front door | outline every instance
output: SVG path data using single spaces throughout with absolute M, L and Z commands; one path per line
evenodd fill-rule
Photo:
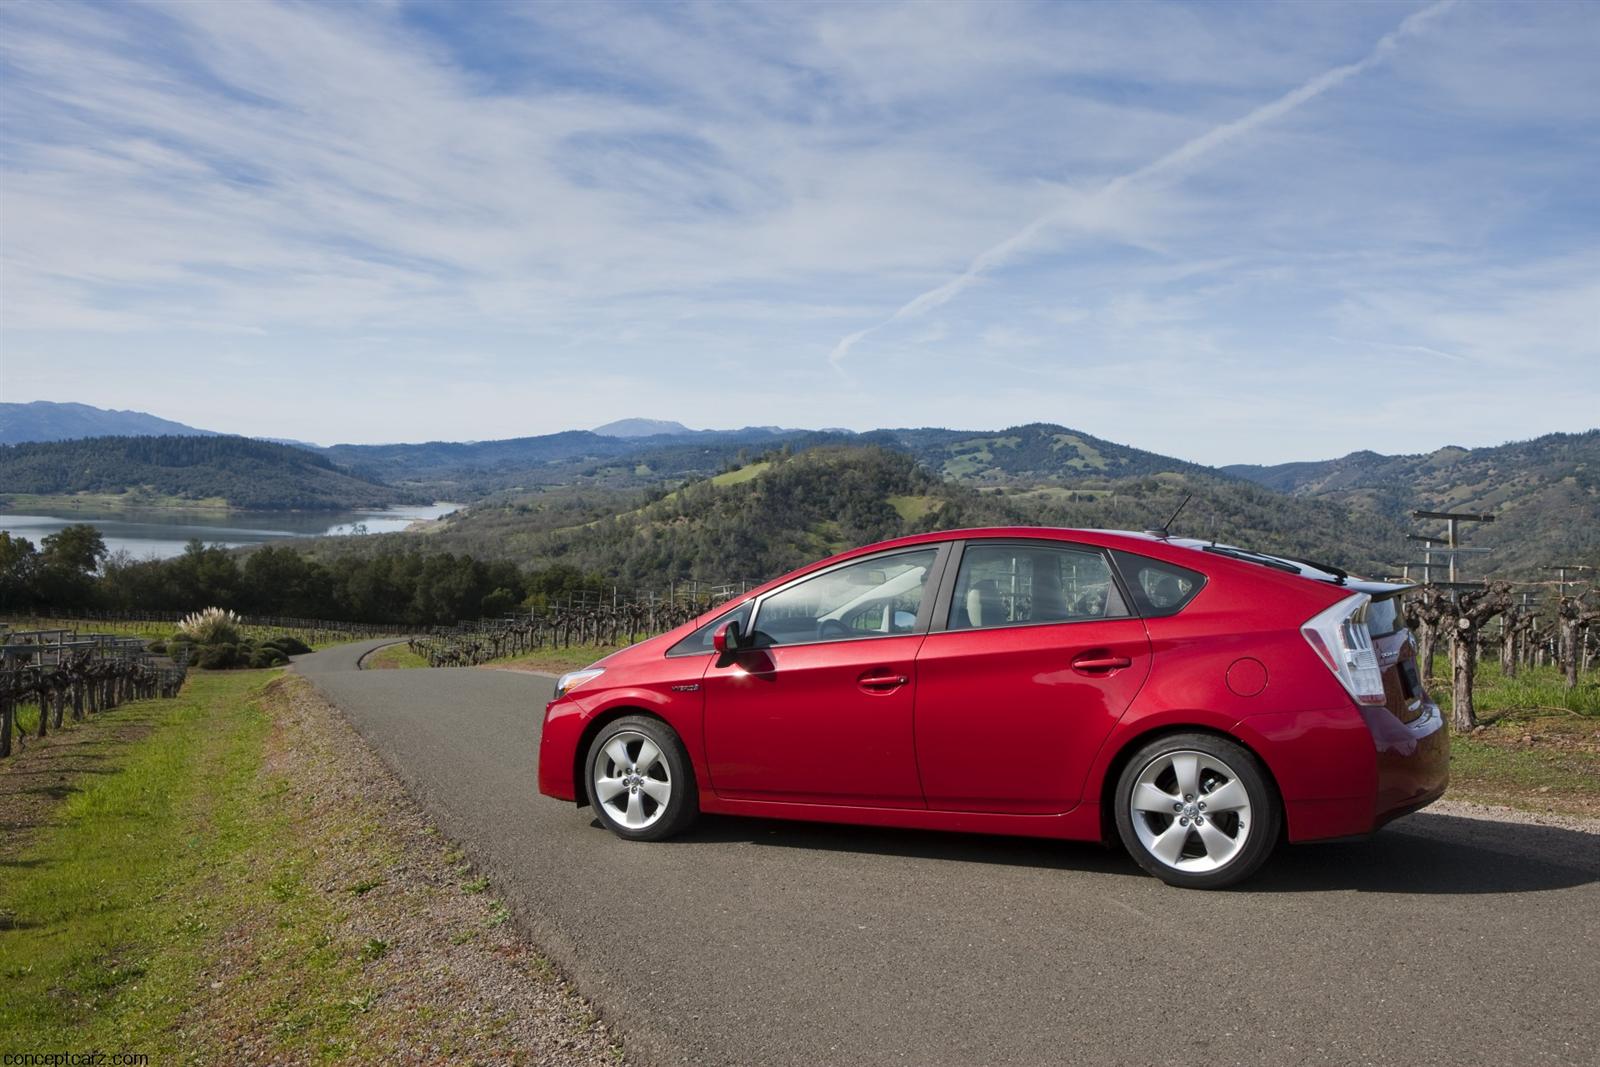
M 804 578 L 761 599 L 752 622 L 755 648 L 719 657 L 703 676 L 705 749 L 713 790 L 726 798 L 878 807 L 923 807 L 916 763 L 913 716 L 917 679 L 916 656 L 931 608 L 929 585 L 941 549 L 930 547 L 862 559 Z
M 917 655 L 916 746 L 928 807 L 941 810 L 1043 814 L 1068 811 L 1079 801 L 1090 762 L 1139 689 L 1150 668 L 1150 646 L 1142 620 L 1131 617 L 1103 554 L 1095 549 L 1041 540 L 967 544 L 962 554 L 944 630 L 930 633 Z

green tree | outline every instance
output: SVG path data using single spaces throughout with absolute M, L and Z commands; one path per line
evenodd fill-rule
M 34 606 L 37 591 L 35 585 L 39 559 L 35 546 L 26 538 L 14 537 L 8 532 L 0 531 L 0 610 L 15 611 Z

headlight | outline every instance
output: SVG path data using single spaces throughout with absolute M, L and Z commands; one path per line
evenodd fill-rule
M 557 681 L 553 699 L 559 699 L 575 688 L 604 673 L 604 668 L 587 668 L 563 674 Z

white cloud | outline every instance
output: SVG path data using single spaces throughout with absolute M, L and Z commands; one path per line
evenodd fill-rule
M 1331 353 L 1432 348 L 1458 354 L 1491 379 L 1509 424 L 1534 432 L 1554 416 L 1530 381 L 1494 379 L 1513 365 L 1568 379 L 1594 356 L 1595 194 L 1594 22 L 1577 7 L 1464 5 L 1443 15 L 1411 2 L 1383 5 L 520 5 L 501 23 L 489 9 L 453 9 L 444 32 L 425 29 L 407 5 L 0 5 L 0 387 L 5 393 L 133 406 L 275 436 L 393 439 L 422 422 L 438 437 L 528 433 L 646 412 L 704 424 L 1006 423 L 1034 417 L 1099 419 L 1083 429 L 1191 456 L 1193 415 L 1119 401 L 1129 374 L 1162 375 L 1169 410 L 1202 365 L 1234 367 L 1230 433 L 1282 439 L 1267 415 Z M 826 353 L 896 308 L 919 326 L 873 334 L 873 358 L 827 374 Z M 1373 43 L 1424 18 L 1428 25 L 1398 51 Z M 1086 379 L 1109 390 L 1093 405 L 1077 400 Z M 375 364 L 403 384 L 372 390 Z M 227 374 L 195 373 L 228 352 Z M 133 361 L 149 380 L 113 373 Z

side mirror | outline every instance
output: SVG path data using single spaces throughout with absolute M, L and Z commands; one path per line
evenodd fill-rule
M 737 651 L 741 645 L 741 627 L 738 620 L 732 620 L 718 628 L 714 633 L 712 639 L 713 648 L 718 655 L 725 655 L 731 651 Z

